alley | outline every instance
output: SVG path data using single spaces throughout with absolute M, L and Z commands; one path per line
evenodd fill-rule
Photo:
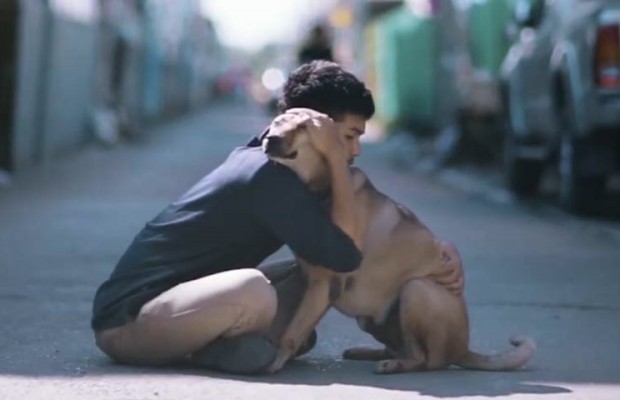
M 471 318 L 472 348 L 482 352 L 500 351 L 508 347 L 508 338 L 515 333 L 533 337 L 539 347 L 536 355 L 523 372 L 495 373 L 456 370 L 391 376 L 373 375 L 373 363 L 342 361 L 340 354 L 347 347 L 374 342 L 349 319 L 331 311 L 319 326 L 319 345 L 310 353 L 273 376 L 239 377 L 204 371 L 138 368 L 113 365 L 96 349 L 89 326 L 91 300 L 98 285 L 105 279 L 129 242 L 144 223 L 225 158 L 232 147 L 243 144 L 268 123 L 267 117 L 248 105 L 216 105 L 206 112 L 166 123 L 138 138 L 110 149 L 93 146 L 44 168 L 34 167 L 19 175 L 8 191 L 0 189 L 0 395 L 0 399 L 242 399 L 246 398 L 287 399 L 357 399 L 466 398 L 617 399 L 620 388 L 620 253 L 617 239 L 534 215 L 509 204 L 494 203 L 440 182 L 389 167 L 390 150 L 381 144 L 366 144 L 359 163 L 378 188 L 412 209 L 439 237 L 456 243 L 463 257 L 467 276 L 466 294 Z

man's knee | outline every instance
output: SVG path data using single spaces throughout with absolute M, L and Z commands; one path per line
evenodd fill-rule
M 94 333 L 96 346 L 105 354 L 110 358 L 115 359 L 115 352 L 113 344 L 114 339 L 115 329 L 109 329 L 101 331 L 95 331 Z
M 243 272 L 241 279 L 239 296 L 244 305 L 251 308 L 252 310 L 262 322 L 261 325 L 268 326 L 275 316 L 277 309 L 277 296 L 274 288 L 264 274 L 257 270 L 253 269 L 248 269 Z

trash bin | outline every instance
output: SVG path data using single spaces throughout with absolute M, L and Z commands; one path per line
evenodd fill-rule
M 374 52 L 375 76 L 377 91 L 377 109 L 379 117 L 388 125 L 429 125 L 433 119 L 435 114 L 436 60 L 436 27 L 432 20 L 416 16 L 407 8 L 403 7 L 390 12 L 378 19 L 374 24 Z
M 502 62 L 509 48 L 510 44 L 506 34 L 506 27 L 511 18 L 512 12 L 511 0 L 487 0 L 485 1 L 479 1 L 471 5 L 468 11 L 469 48 L 474 69 L 481 69 L 496 77 Z

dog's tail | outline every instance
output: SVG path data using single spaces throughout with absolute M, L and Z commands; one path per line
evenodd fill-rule
M 485 355 L 470 351 L 456 364 L 461 367 L 467 369 L 494 371 L 502 371 L 515 370 L 522 367 L 533 355 L 536 349 L 535 343 L 532 339 L 524 337 L 512 337 L 509 342 L 515 347 L 499 354 L 491 355 Z

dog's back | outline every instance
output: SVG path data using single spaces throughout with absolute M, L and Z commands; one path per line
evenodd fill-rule
M 401 312 L 396 318 L 401 337 L 412 335 L 408 343 L 416 342 L 420 345 L 409 350 L 410 359 L 383 361 L 378 372 L 402 372 L 415 369 L 435 369 L 454 364 L 471 369 L 496 370 L 510 370 L 519 368 L 532 357 L 535 347 L 534 342 L 527 338 L 515 338 L 511 340 L 514 348 L 497 355 L 484 355 L 468 350 L 469 332 L 466 306 L 462 296 L 455 296 L 425 277 L 442 272 L 447 264 L 461 261 L 454 246 L 440 243 L 428 228 L 422 224 L 412 211 L 394 201 L 376 189 L 362 171 L 355 169 L 353 173 L 356 190 L 356 204 L 359 208 L 358 218 L 364 222 L 366 233 L 363 251 L 364 259 L 359 269 L 344 278 L 344 289 L 334 305 L 342 312 L 355 317 L 365 325 L 373 326 L 382 325 L 378 332 L 394 332 L 394 327 L 386 326 L 390 308 L 399 300 Z M 407 294 L 403 299 L 402 293 L 405 286 Z
M 359 269 L 354 272 L 341 276 L 341 288 L 334 306 L 345 314 L 356 317 L 371 317 L 376 321 L 381 321 L 397 297 L 403 284 L 411 279 L 418 278 L 441 272 L 441 253 L 438 242 L 430 230 L 420 222 L 412 212 L 377 190 L 361 170 L 353 168 L 358 218 L 365 232 L 363 250 L 364 260 Z

